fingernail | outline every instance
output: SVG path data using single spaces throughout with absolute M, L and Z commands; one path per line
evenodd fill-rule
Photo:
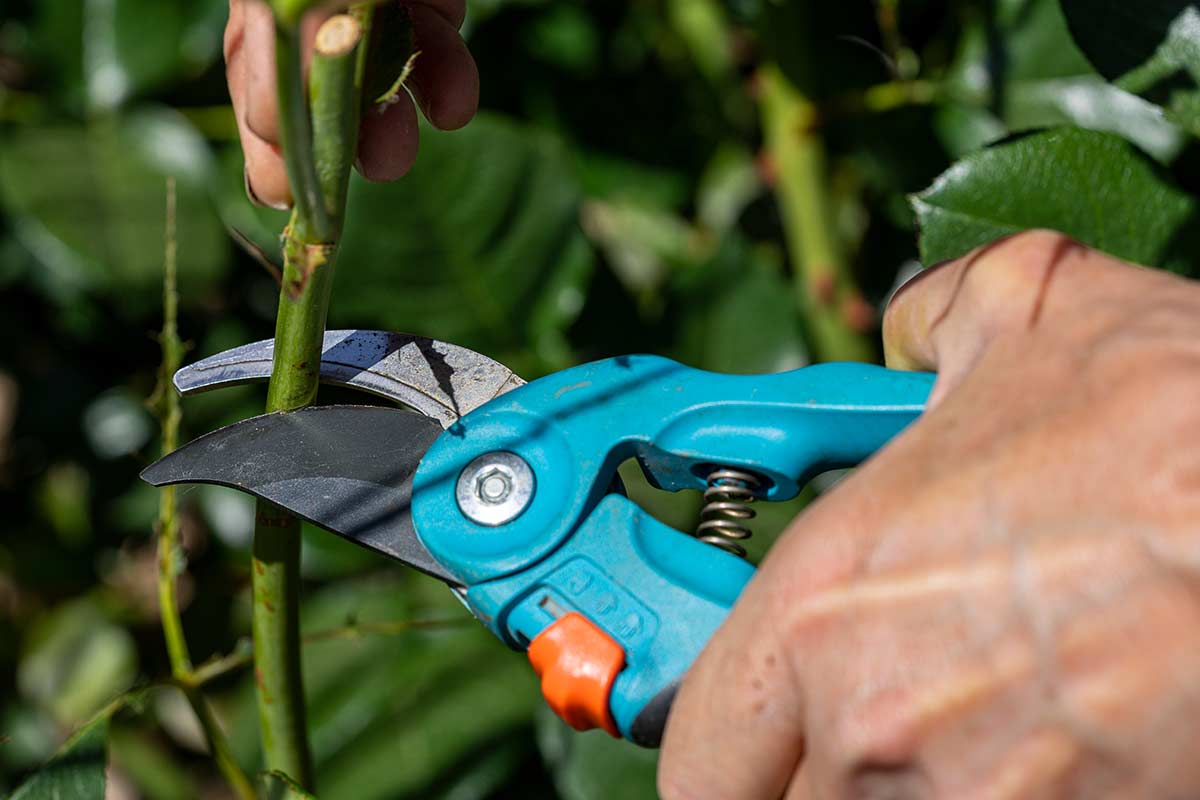
M 263 201 L 254 191 L 249 175 L 248 168 L 244 167 L 243 173 L 244 181 L 244 189 L 247 196 L 251 203 L 259 207 L 270 208 L 277 210 L 288 210 L 290 204 L 284 203 L 274 204 Z

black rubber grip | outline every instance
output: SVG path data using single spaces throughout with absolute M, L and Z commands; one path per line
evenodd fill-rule
M 635 719 L 630 728 L 630 740 L 641 747 L 656 748 L 660 746 L 664 728 L 679 685 L 678 682 L 674 682 L 657 694 L 643 709 Z

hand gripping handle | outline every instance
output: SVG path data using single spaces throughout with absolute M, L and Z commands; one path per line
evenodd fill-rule
M 747 562 L 657 522 L 622 495 L 608 493 L 618 464 L 635 456 L 653 482 L 664 489 L 702 488 L 714 467 L 732 467 L 759 475 L 765 500 L 788 500 L 819 471 L 857 464 L 887 442 L 921 413 L 934 376 L 860 364 L 825 364 L 773 375 L 735 376 L 701 372 L 655 356 L 629 356 L 585 365 L 529 383 L 467 416 L 434 443 L 417 473 L 413 512 L 419 534 L 433 555 L 468 585 L 468 602 L 492 630 L 515 647 L 530 648 L 552 706 L 575 725 L 603 727 L 643 745 L 656 746 L 676 685 L 729 611 L 754 569 Z M 497 449 L 516 454 L 529 464 L 537 482 L 531 502 L 516 519 L 496 527 L 474 525 L 460 513 L 453 498 L 453 482 L 471 458 Z

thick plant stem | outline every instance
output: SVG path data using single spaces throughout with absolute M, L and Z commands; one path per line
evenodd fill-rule
M 288 25 L 276 21 L 276 56 L 277 90 L 280 124 L 280 140 L 293 198 L 294 214 L 292 218 L 301 220 L 307 231 L 316 241 L 330 241 L 333 237 L 332 223 L 321 197 L 314 158 L 313 130 L 308 110 L 307 95 L 301 71 L 301 45 L 298 25 Z
M 312 785 L 311 760 L 307 737 L 306 717 L 300 661 L 298 606 L 299 592 L 300 526 L 296 518 L 271 504 L 259 500 L 257 505 L 253 549 L 253 627 L 255 678 L 264 761 L 269 768 L 283 771 L 304 785 Z
M 818 359 L 872 361 L 876 356 L 867 334 L 874 322 L 872 310 L 864 301 L 847 266 L 836 231 L 828 185 L 823 144 L 817 130 L 817 115 L 814 106 L 790 84 L 776 66 L 768 65 L 761 69 L 758 78 L 765 144 L 779 204 L 790 257 L 793 263 L 797 299 L 804 310 L 812 346 Z
M 171 387 L 171 378 L 181 364 L 184 347 L 178 335 L 177 323 L 178 301 L 177 283 L 176 196 L 174 178 L 167 180 L 165 267 L 163 296 L 164 320 L 160 337 L 163 359 L 154 401 L 158 408 L 162 433 L 162 455 L 167 455 L 177 448 L 181 411 L 178 397 Z M 179 544 L 175 486 L 168 486 L 160 490 L 157 549 L 159 609 L 169 660 L 174 678 L 183 686 L 192 680 L 194 673 L 178 607 L 176 592 L 177 577 L 181 570 L 178 562 Z M 253 786 L 232 755 L 227 741 L 199 688 L 184 688 L 185 695 L 197 717 L 218 767 L 237 796 L 246 800 L 256 797 Z
M 273 370 L 268 390 L 267 411 L 291 411 L 308 405 L 316 398 L 323 335 L 329 301 L 338 232 L 345 203 L 346 185 L 357 137 L 359 98 L 356 76 L 362 29 L 358 21 L 346 15 L 337 15 L 324 23 L 317 36 L 307 93 L 302 83 L 297 25 L 276 21 L 281 133 L 295 207 L 284 237 L 284 268 L 276 326 Z M 299 614 L 300 568 L 300 522 L 295 517 L 271 503 L 258 502 L 253 549 L 253 629 L 256 685 L 263 750 L 267 769 L 282 772 L 304 787 L 313 788 L 300 657 Z

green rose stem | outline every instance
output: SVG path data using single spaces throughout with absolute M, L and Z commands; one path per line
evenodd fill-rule
M 819 359 L 872 361 L 877 357 L 868 335 L 874 324 L 873 313 L 856 286 L 838 240 L 828 188 L 824 149 L 817 127 L 817 112 L 812 103 L 795 89 L 777 67 L 767 64 L 758 73 L 758 89 L 766 149 L 790 257 L 793 262 L 797 298 L 803 309 L 814 354 Z
M 363 26 L 357 17 L 341 14 L 327 19 L 316 35 L 307 93 L 302 78 L 298 18 L 276 18 L 276 51 L 281 142 L 295 204 L 283 241 L 284 267 L 276 327 L 273 369 L 268 391 L 267 412 L 296 410 L 312 403 L 317 393 L 321 350 L 348 177 L 356 146 L 360 101 L 360 56 Z M 281 772 L 311 790 L 313 781 L 301 671 L 299 626 L 300 520 L 271 503 L 258 502 L 253 548 L 253 627 L 255 675 L 265 768 Z
M 244 800 L 250 800 L 256 796 L 252 785 L 233 757 L 227 741 L 196 682 L 176 598 L 176 586 L 181 567 L 178 562 L 178 524 L 175 487 L 169 486 L 161 489 L 158 522 L 157 557 L 160 616 L 173 677 L 194 711 L 218 766 L 236 795 Z M 176 449 L 181 415 L 179 399 L 171 386 L 171 377 L 180 366 L 184 349 L 177 330 L 178 291 L 177 282 L 176 196 L 174 178 L 167 180 L 165 263 L 163 291 L 164 322 L 159 338 L 163 356 L 157 388 L 151 402 L 157 410 L 162 430 L 162 454 L 166 455 Z

